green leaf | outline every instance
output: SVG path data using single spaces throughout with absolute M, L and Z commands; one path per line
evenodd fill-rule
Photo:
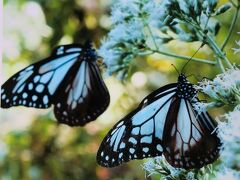
M 225 4 L 219 7 L 216 11 L 214 15 L 216 16 L 224 13 L 232 7 L 233 6 L 229 3 Z

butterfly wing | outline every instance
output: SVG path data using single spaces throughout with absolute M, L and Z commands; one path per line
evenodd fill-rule
M 14 75 L 2 85 L 1 90 L 1 108 L 8 108 L 12 106 L 17 106 L 22 105 L 28 107 L 42 108 L 46 108 L 50 107 L 53 97 L 57 88 L 61 83 L 69 70 L 77 60 L 80 54 L 81 48 L 79 45 L 68 45 L 64 46 L 61 46 L 55 49 L 50 57 L 37 63 L 31 65 L 24 69 L 20 71 Z
M 153 157 L 161 155 L 163 150 L 162 143 L 163 128 L 164 126 L 168 108 L 169 108 L 172 98 L 176 92 L 176 84 L 169 84 L 157 90 L 145 98 L 138 107 L 137 109 L 136 109 L 121 120 L 111 129 L 104 139 L 98 151 L 97 156 L 97 161 L 101 166 L 108 167 L 112 167 L 116 166 L 133 159 L 142 159 L 146 157 Z
M 55 49 L 50 57 L 44 60 L 29 66 L 17 73 L 2 85 L 1 104 L 2 108 L 7 108 L 13 106 L 23 105 L 28 107 L 43 108 L 48 108 L 51 104 L 55 105 L 54 109 L 55 115 L 59 122 L 73 126 L 79 125 L 83 125 L 90 121 L 95 120 L 108 106 L 110 99 L 108 91 L 102 79 L 98 68 L 95 62 L 96 55 L 90 44 L 88 42 L 83 46 L 74 44 L 70 45 L 60 46 Z
M 201 112 L 200 114 L 194 110 L 192 103 L 189 100 L 175 96 L 172 100 L 169 111 L 167 115 L 164 130 L 163 137 L 163 153 L 168 162 L 173 166 L 183 168 L 185 169 L 200 168 L 205 165 L 211 163 L 217 159 L 219 155 L 220 140 L 214 132 L 216 125 L 214 121 L 207 112 Z
M 83 59 L 78 67 L 70 71 L 73 75 L 69 74 L 61 85 L 54 101 L 55 106 L 54 111 L 56 118 L 61 122 L 73 126 L 79 125 L 84 126 L 87 122 L 95 120 L 99 115 L 103 113 L 109 104 L 110 100 L 109 93 L 101 77 L 100 72 L 97 65 L 95 61 L 87 61 Z

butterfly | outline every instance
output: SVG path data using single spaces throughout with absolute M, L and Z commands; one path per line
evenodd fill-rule
M 118 122 L 108 133 L 100 145 L 97 155 L 97 162 L 104 167 L 113 167 L 134 159 L 142 159 L 148 157 L 154 157 L 164 155 L 169 164 L 170 164 L 174 167 L 187 169 L 200 168 L 207 164 L 211 163 L 219 157 L 220 141 L 215 130 L 217 124 L 206 111 L 198 112 L 194 109 L 194 103 L 199 102 L 197 97 L 197 92 L 192 84 L 187 79 L 185 75 L 181 73 L 178 78 L 178 82 L 166 85 L 158 89 L 143 99 L 139 106 Z
M 29 66 L 20 71 L 14 75 L 3 84 L 1 90 L 1 108 L 7 108 L 22 105 L 22 106 L 38 108 L 48 108 L 52 105 L 54 105 L 54 113 L 57 120 L 62 123 L 72 126 L 82 126 L 91 121 L 95 120 L 99 115 L 103 113 L 109 104 L 110 100 L 110 96 L 107 88 L 101 76 L 100 71 L 97 65 L 97 55 L 90 42 L 86 42 L 84 45 L 78 44 L 62 45 L 54 49 L 50 57 Z

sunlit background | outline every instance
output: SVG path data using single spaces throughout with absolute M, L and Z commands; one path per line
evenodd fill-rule
M 8 109 L 1 109 L 0 132 L 0 179 L 78 179 L 82 180 L 89 179 L 115 180 L 120 179 L 145 179 L 145 174 L 141 166 L 142 161 L 134 161 L 116 168 L 108 169 L 98 166 L 95 159 L 97 149 L 101 141 L 110 128 L 128 112 L 132 110 L 148 93 L 168 83 L 176 81 L 177 73 L 170 64 L 174 64 L 179 70 L 185 61 L 176 61 L 167 57 L 158 55 L 152 55 L 147 57 L 134 59 L 129 77 L 123 83 L 113 76 L 109 77 L 104 74 L 105 81 L 111 96 L 111 103 L 107 111 L 96 120 L 83 127 L 73 128 L 57 123 L 54 117 L 52 108 L 45 110 L 21 107 L 16 107 Z M 110 9 L 111 4 L 110 0 L 63 0 L 59 1 L 49 0 L 37 0 L 33 1 L 23 0 L 4 0 L 3 5 L 3 28 L 4 40 L 2 44 L 3 48 L 3 62 L 1 75 L 2 83 L 19 70 L 48 56 L 53 48 L 59 44 L 82 43 L 89 39 L 93 41 L 97 49 L 101 45 L 101 40 L 111 28 Z M 218 72 L 217 68 L 192 62 L 187 69 L 188 74 L 195 74 L 189 78 L 192 82 L 196 82 L 203 77 L 213 78 Z M 200 43 L 183 43 L 175 41 L 168 44 L 168 48 L 182 55 L 191 56 L 198 47 Z M 230 11 L 221 17 L 222 29 L 218 36 L 218 42 L 222 42 L 231 23 L 232 12 Z M 226 49 L 229 57 L 233 62 L 239 60 L 239 56 L 234 55 L 231 49 L 234 45 L 237 37 L 237 32 L 240 28 L 239 23 Z M 214 59 L 208 47 L 203 47 L 196 56 L 207 59 Z M 222 110 L 212 110 L 211 114 L 216 117 Z

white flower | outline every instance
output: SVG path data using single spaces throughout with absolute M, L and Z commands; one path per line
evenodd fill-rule
M 221 158 L 223 162 L 226 166 L 230 168 L 233 167 L 240 167 L 240 119 L 240 108 L 236 107 L 233 111 L 221 117 L 224 118 L 228 121 L 226 122 L 220 122 L 218 126 L 218 131 L 219 136 L 223 143 L 221 153 Z
M 139 1 L 135 0 L 120 0 L 112 6 L 111 17 L 112 21 L 114 24 L 123 23 L 125 22 L 132 17 L 137 17 L 139 12 L 139 7 L 137 3 Z
M 144 32 L 144 26 L 142 22 L 138 20 L 132 20 L 127 22 L 118 24 L 112 29 L 108 35 L 108 36 L 109 37 L 102 41 L 102 44 L 98 52 L 101 57 L 103 57 L 104 62 L 107 66 L 107 72 L 110 74 L 126 69 L 127 69 L 128 66 L 130 61 L 139 53 L 139 49 L 136 47 L 144 41 L 145 36 L 143 30 Z
M 171 5 L 172 1 L 170 0 L 162 0 L 161 3 L 158 1 L 148 1 L 150 2 L 146 4 L 144 8 L 145 8 L 145 10 L 148 14 L 149 15 L 149 19 L 148 20 L 151 25 L 157 28 L 161 28 L 166 24 L 167 20 L 171 17 L 169 13 L 170 9 L 169 6 Z
M 235 105 L 240 103 L 240 70 L 236 67 L 229 69 L 225 72 L 216 76 L 213 80 L 204 79 L 203 81 L 199 82 L 199 83 L 195 88 L 206 94 L 214 99 L 218 102 L 221 102 L 231 104 L 235 104 Z
M 153 159 L 152 159 L 148 161 L 142 165 L 142 168 L 149 173 L 148 176 L 152 176 L 150 175 L 157 173 L 156 170 L 156 164 L 155 164 Z

